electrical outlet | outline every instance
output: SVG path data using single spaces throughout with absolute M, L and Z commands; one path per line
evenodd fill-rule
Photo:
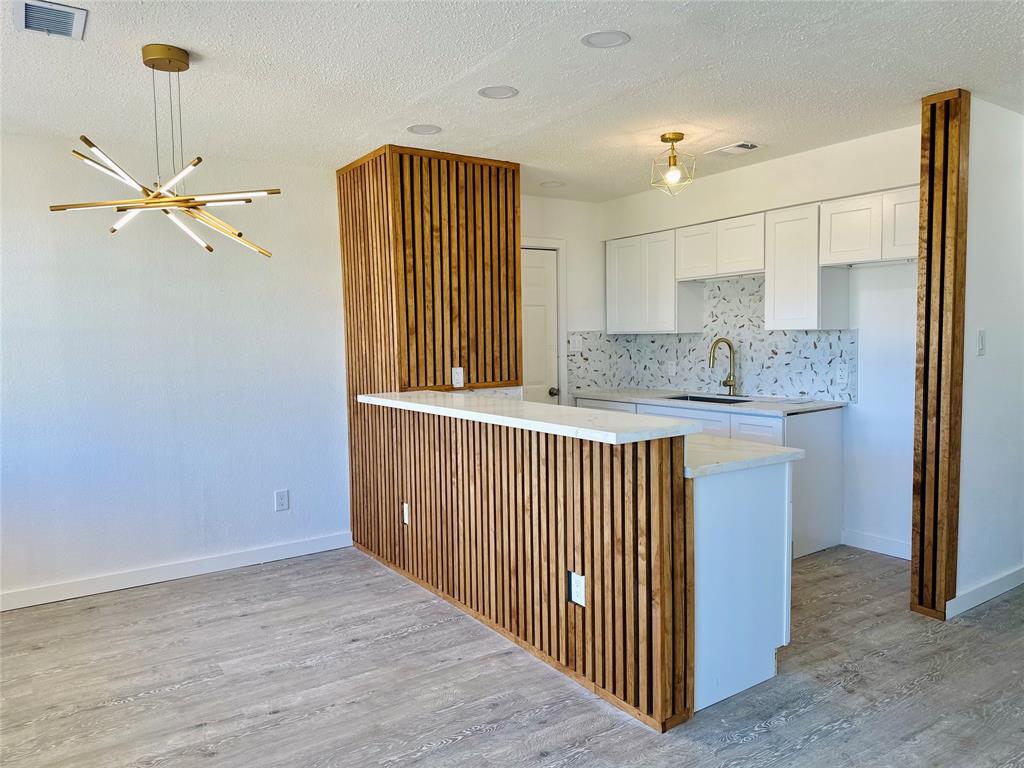
M 274 495 L 275 507 L 275 511 L 278 512 L 286 511 L 290 509 L 290 495 L 288 489 L 276 490 Z
M 585 607 L 585 576 L 569 570 L 569 598 L 571 602 Z
M 986 355 L 986 331 L 980 328 L 977 332 L 977 356 L 980 357 Z
M 849 383 L 849 367 L 847 363 L 843 362 L 838 364 L 836 375 L 837 384 L 844 385 Z
M 582 336 L 574 335 L 569 337 L 568 344 L 568 354 L 579 354 L 583 352 L 583 341 Z
M 464 367 L 452 367 L 452 386 L 458 388 L 464 387 Z
M 409 525 L 410 519 L 409 502 L 402 502 L 402 521 L 404 525 Z

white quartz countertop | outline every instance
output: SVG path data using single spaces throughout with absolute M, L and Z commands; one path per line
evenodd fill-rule
M 686 438 L 685 445 L 684 473 L 687 478 L 694 478 L 803 459 L 806 453 L 803 449 L 789 448 L 702 434 L 697 434 Z
M 692 420 L 580 408 L 463 393 L 416 391 L 417 392 L 369 394 L 359 395 L 357 399 L 362 403 L 438 415 L 611 444 L 624 444 L 701 432 L 701 423 Z
M 776 398 L 738 395 L 749 402 L 737 403 L 708 402 L 685 400 L 673 400 L 672 397 L 682 395 L 705 395 L 709 393 L 683 390 L 661 389 L 617 388 L 607 389 L 594 388 L 574 391 L 575 398 L 635 403 L 700 410 L 734 412 L 738 410 L 748 414 L 771 416 L 785 416 L 844 407 L 846 403 L 805 398 Z

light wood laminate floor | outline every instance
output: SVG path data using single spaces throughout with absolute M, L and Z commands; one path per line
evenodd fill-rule
M 712 707 L 664 736 L 654 733 L 451 606 L 351 549 L 9 612 L 0 617 L 2 660 L 1 764 L 6 767 L 214 766 L 228 768 L 326 766 L 732 766 L 1024 766 L 1024 589 L 1018 589 L 946 624 L 908 612 L 907 562 L 840 546 L 795 562 L 793 644 L 781 652 L 779 677 Z

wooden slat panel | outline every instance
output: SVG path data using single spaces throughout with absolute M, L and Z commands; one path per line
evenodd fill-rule
M 922 100 L 921 185 L 917 344 L 911 607 L 917 612 L 944 619 L 946 601 L 956 596 L 963 349 L 966 266 L 967 159 L 970 93 L 954 89 Z
M 518 166 L 510 164 L 392 146 L 390 150 L 398 159 L 395 183 L 402 187 L 397 197 L 404 202 L 396 252 L 400 252 L 406 274 L 405 289 L 397 298 L 406 304 L 398 312 L 410 337 L 405 363 L 410 375 L 402 383 L 404 389 L 447 388 L 452 385 L 451 368 L 464 367 L 466 386 L 516 386 L 521 383 L 520 276 L 518 201 L 508 199 L 518 193 Z
M 377 414 L 394 421 L 394 442 L 402 448 L 389 459 L 396 462 L 394 484 L 377 482 L 366 496 L 378 495 L 381 509 L 407 500 L 412 514 L 407 531 L 420 553 L 404 567 L 388 558 L 386 544 L 372 535 L 359 537 L 359 546 L 480 618 L 554 666 L 654 728 L 665 729 L 688 718 L 692 711 L 692 516 L 683 479 L 683 438 L 624 446 L 612 446 L 424 414 L 378 408 Z M 570 603 L 567 586 L 570 569 L 586 576 L 586 608 Z

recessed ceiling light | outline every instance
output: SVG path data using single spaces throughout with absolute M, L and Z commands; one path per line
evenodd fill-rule
M 565 182 L 556 180 L 549 180 L 549 181 L 540 182 L 540 186 L 546 188 L 559 188 L 565 186 Z
M 441 132 L 441 127 L 433 124 L 414 124 L 407 127 L 408 132 L 419 135 L 433 135 Z
M 581 39 L 582 44 L 588 47 L 601 49 L 618 47 L 626 44 L 631 41 L 630 35 L 622 31 L 610 30 L 604 30 L 590 33 L 583 36 Z
M 507 85 L 496 85 L 484 87 L 478 90 L 478 94 L 483 97 L 491 99 L 506 99 L 518 95 L 519 91 L 514 87 Z

